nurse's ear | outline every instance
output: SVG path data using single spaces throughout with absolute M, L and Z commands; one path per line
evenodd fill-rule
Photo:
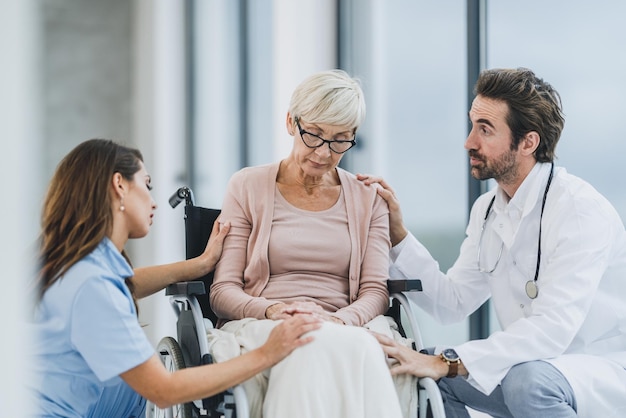
M 119 209 L 124 212 L 124 198 L 128 191 L 128 183 L 124 177 L 118 172 L 113 174 L 110 182 L 111 186 L 111 191 L 113 195 L 113 201 L 119 202 Z

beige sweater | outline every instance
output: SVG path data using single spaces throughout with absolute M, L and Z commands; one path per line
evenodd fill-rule
M 268 247 L 271 230 L 279 162 L 268 165 L 245 168 L 234 174 L 229 183 L 222 207 L 222 219 L 232 222 L 231 230 L 225 241 L 222 257 L 216 268 L 214 282 L 210 290 L 211 307 L 219 317 L 228 320 L 250 317 L 263 319 L 267 307 L 281 300 L 268 300 L 260 296 L 268 282 L 270 274 L 268 255 Z M 349 304 L 333 313 L 347 324 L 361 326 L 375 317 L 386 312 L 389 303 L 387 285 L 390 243 L 388 237 L 388 208 L 383 199 L 378 196 L 374 187 L 364 185 L 351 174 L 337 167 L 346 203 L 351 244 L 349 276 Z M 291 247 L 285 242 L 285 256 L 289 258 Z

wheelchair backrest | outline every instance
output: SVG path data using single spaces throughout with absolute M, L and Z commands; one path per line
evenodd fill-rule
M 185 232 L 186 258 L 188 259 L 196 257 L 202 254 L 205 249 L 212 230 L 213 225 L 221 211 L 218 209 L 211 209 L 187 204 L 185 207 Z M 199 295 L 198 300 L 205 318 L 209 318 L 214 325 L 217 321 L 217 317 L 211 309 L 209 302 L 209 297 L 210 287 L 213 281 L 213 270 L 209 274 L 195 280 L 204 282 L 206 291 L 206 295 Z

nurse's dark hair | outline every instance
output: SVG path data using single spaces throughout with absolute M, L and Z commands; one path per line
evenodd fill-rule
M 482 71 L 479 76 L 474 89 L 475 94 L 484 97 L 504 101 L 508 106 L 507 123 L 513 134 L 512 149 L 516 149 L 527 133 L 534 131 L 540 135 L 540 142 L 534 154 L 537 162 L 550 162 L 554 160 L 556 146 L 564 126 L 564 117 L 560 95 L 551 85 L 535 75 L 533 71 L 525 68 L 515 69 L 491 69 Z
M 39 257 L 40 268 L 38 278 L 39 297 L 72 266 L 95 249 L 105 237 L 111 234 L 113 226 L 113 204 L 110 186 L 114 173 L 120 173 L 126 180 L 131 180 L 140 169 L 143 158 L 139 150 L 122 145 L 108 139 L 90 139 L 78 145 L 65 156 L 57 167 L 50 182 L 45 198 L 42 212 Z M 126 282 L 133 294 L 132 282 L 127 278 Z M 122 252 L 123 256 L 128 260 L 126 253 Z

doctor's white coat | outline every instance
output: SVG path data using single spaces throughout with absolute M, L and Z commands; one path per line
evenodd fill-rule
M 509 202 L 498 188 L 484 194 L 474 204 L 459 257 L 447 274 L 440 272 L 438 264 L 421 244 L 411 235 L 391 251 L 390 277 L 421 278 L 423 291 L 408 295 L 421 307 L 443 323 L 460 321 L 473 312 L 490 297 L 502 330 L 483 340 L 470 341 L 455 347 L 469 373 L 469 382 L 483 393 L 490 394 L 513 365 L 531 360 L 547 360 L 559 369 L 571 384 L 576 396 L 578 415 L 582 417 L 626 417 L 626 275 L 626 234 L 623 223 L 610 203 L 587 183 L 559 168 L 554 168 L 554 176 L 548 192 L 541 224 L 541 260 L 538 279 L 539 295 L 531 300 L 525 292 L 526 282 L 534 279 L 537 262 L 541 205 L 551 165 L 538 163 Z M 495 193 L 496 198 L 484 230 L 480 252 L 482 271 L 495 269 L 492 273 L 480 272 L 478 265 L 478 247 L 487 208 Z

